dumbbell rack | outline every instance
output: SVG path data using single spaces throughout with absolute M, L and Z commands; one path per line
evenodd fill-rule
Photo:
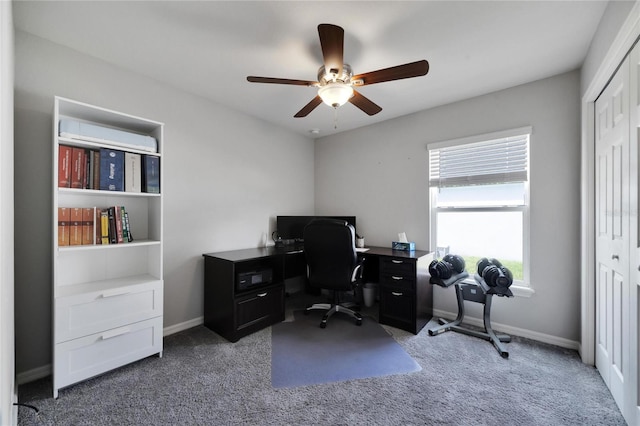
M 501 343 L 507 343 L 511 341 L 511 337 L 504 334 L 496 334 L 491 327 L 490 314 L 493 294 L 490 288 L 480 276 L 475 276 L 476 283 L 463 282 L 468 276 L 467 272 L 453 276 L 446 280 L 437 279 L 432 277 L 430 282 L 444 287 L 455 285 L 458 308 L 458 313 L 455 320 L 450 321 L 440 318 L 438 326 L 428 329 L 429 336 L 433 336 L 448 331 L 454 331 L 475 337 L 490 341 L 503 358 L 508 358 L 509 353 Z M 462 323 L 464 319 L 464 300 L 483 304 L 484 308 L 483 312 L 484 332 L 470 329 L 463 326 Z M 504 292 L 496 293 L 499 296 L 513 296 L 509 290 L 508 293 Z

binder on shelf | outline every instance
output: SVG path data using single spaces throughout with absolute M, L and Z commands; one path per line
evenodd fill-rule
M 72 188 L 79 189 L 83 188 L 85 163 L 84 160 L 84 149 L 75 147 L 72 148 L 71 177 L 71 182 L 70 187 Z
M 58 246 L 69 246 L 70 230 L 70 209 L 65 207 L 58 207 Z
M 109 231 L 109 216 L 108 209 L 102 209 L 101 212 L 101 244 L 105 245 L 110 244 Z
M 117 191 L 124 191 L 124 153 L 125 152 L 106 148 L 101 148 L 100 153 L 100 190 Z
M 82 208 L 82 245 L 90 245 L 94 244 L 95 233 L 94 229 L 95 213 L 95 208 Z
M 93 163 L 91 150 L 85 150 L 85 162 L 84 185 L 84 189 L 92 189 L 92 163 Z
M 99 245 L 102 244 L 102 236 L 101 217 L 102 209 L 97 207 L 94 210 L 94 228 L 95 244 Z
M 126 214 L 125 207 L 121 205 L 120 210 L 120 216 L 122 227 L 122 232 L 123 242 L 128 243 L 126 242 L 130 242 L 129 235 L 129 231 L 126 220 Z
M 84 165 L 83 172 L 83 184 L 82 188 L 87 189 L 92 189 L 89 185 L 90 181 L 90 150 L 86 149 L 88 150 L 83 150 L 83 167 Z
M 96 189 L 94 172 L 95 166 L 95 150 L 86 150 L 86 165 L 85 188 L 87 189 Z
M 82 208 L 70 208 L 70 232 L 69 245 L 82 245 Z
M 135 153 L 125 152 L 125 192 L 142 192 L 142 188 L 141 181 L 142 177 L 141 164 L 141 155 Z
M 115 222 L 115 208 L 113 207 L 109 207 L 108 210 L 108 222 L 109 226 L 108 227 L 109 243 L 112 244 L 117 244 L 118 241 L 117 236 L 117 232 Z
M 132 242 L 133 241 L 133 237 L 131 232 L 129 219 L 128 212 L 124 212 L 125 224 L 125 225 L 127 232 L 128 242 Z
M 154 156 L 150 155 L 144 155 L 143 160 L 143 168 L 142 183 L 143 191 L 149 193 L 160 193 L 160 161 L 159 157 Z
M 120 206 L 115 206 L 113 207 L 114 211 L 114 216 L 116 235 L 116 243 L 120 244 L 124 242 L 123 233 L 122 210 Z
M 96 150 L 94 150 L 93 152 L 92 150 L 93 162 L 93 169 L 92 173 L 93 177 L 93 184 L 90 189 L 100 189 L 100 151 Z
M 58 187 L 66 188 L 70 187 L 71 179 L 71 166 L 72 148 L 69 146 L 59 145 L 58 154 Z

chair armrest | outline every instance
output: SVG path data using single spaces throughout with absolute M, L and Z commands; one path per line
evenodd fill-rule
M 354 269 L 352 273 L 351 283 L 352 282 L 361 281 L 363 269 L 364 258 L 362 258 L 358 260 L 358 263 Z

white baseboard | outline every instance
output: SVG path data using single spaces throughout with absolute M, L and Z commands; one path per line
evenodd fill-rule
M 529 330 L 498 323 L 492 321 L 491 326 L 494 331 L 498 331 L 505 334 L 518 336 L 545 343 L 561 347 L 578 351 L 580 350 L 580 344 L 579 342 Z M 455 313 L 433 309 L 434 318 L 442 318 L 452 320 L 456 318 L 457 314 Z M 484 323 L 482 319 L 468 316 L 464 316 L 464 323 L 483 328 L 484 327 Z
M 43 366 L 39 367 L 20 373 L 16 374 L 16 383 L 19 385 L 31 382 L 48 376 L 52 374 L 52 368 L 51 363 Z
M 204 318 L 205 317 L 201 316 L 178 324 L 163 328 L 163 336 L 168 336 L 172 334 L 192 328 L 196 326 L 204 324 Z

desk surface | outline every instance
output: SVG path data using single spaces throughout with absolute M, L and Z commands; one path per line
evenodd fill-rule
M 378 256 L 386 256 L 399 257 L 413 259 L 418 259 L 422 257 L 430 254 L 432 252 L 420 250 L 409 251 L 399 250 L 394 250 L 390 248 L 384 247 L 367 247 L 370 249 L 365 252 L 361 253 L 365 255 L 370 254 Z
M 234 262 L 261 258 L 278 255 L 294 254 L 303 252 L 303 246 L 297 245 L 277 248 L 273 246 L 256 248 L 252 248 L 228 251 L 209 253 L 203 255 L 217 258 Z M 400 257 L 412 259 L 417 259 L 430 254 L 430 252 L 421 250 L 410 251 L 396 250 L 384 247 L 366 247 L 370 250 L 358 254 L 367 255 Z

